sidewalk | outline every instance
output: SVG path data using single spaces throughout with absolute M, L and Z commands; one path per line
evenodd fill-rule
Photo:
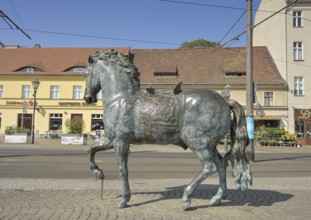
M 190 210 L 182 211 L 181 197 L 185 186 L 192 180 L 190 179 L 139 179 L 130 179 L 132 197 L 128 207 L 124 209 L 116 209 L 116 203 L 121 192 L 121 180 L 104 180 L 103 200 L 101 198 L 101 181 L 93 178 L 85 179 L 5 179 L 0 177 L 0 220 L 29 219 L 33 220 L 42 219 L 59 219 L 63 220 L 72 219 L 161 219 L 165 220 L 174 219 L 259 219 L 267 220 L 286 219 L 310 219 L 311 211 L 309 207 L 311 200 L 311 177 L 255 178 L 254 183 L 245 193 L 234 190 L 233 179 L 229 176 L 227 181 L 228 185 L 228 198 L 223 200 L 222 206 L 212 207 L 207 204 L 209 200 L 216 193 L 218 185 L 218 178 L 209 178 L 202 183 L 194 193 Z M 279 147 L 262 147 L 258 146 L 255 153 L 292 153 L 311 153 L 311 146 L 305 146 L 301 148 Z M 133 146 L 131 150 L 136 151 L 148 149 L 158 151 L 179 152 L 184 150 L 174 146 L 147 146 Z M 39 142 L 31 147 L 47 147 L 72 149 L 77 147 L 86 149 L 90 146 L 66 146 L 51 142 Z M 7 147 L 6 143 L 0 145 Z M 223 150 L 223 145 L 218 147 Z
M 100 187 L 101 181 L 92 179 L 86 180 L 21 179 L 1 179 L 0 188 L 0 219 L 4 220 L 23 219 L 60 219 L 64 220 L 71 219 L 266 219 L 300 219 L 309 219 L 311 214 L 309 206 L 311 193 L 311 178 L 264 178 L 256 179 L 253 187 L 244 193 L 237 191 L 233 189 L 233 180 L 228 177 L 228 198 L 224 200 L 221 206 L 215 207 L 208 206 L 208 201 L 216 192 L 217 178 L 207 179 L 194 193 L 191 207 L 189 211 L 182 211 L 181 197 L 185 184 L 189 183 L 190 179 L 173 179 L 161 180 L 131 179 L 132 197 L 128 207 L 124 209 L 116 209 L 116 202 L 120 194 L 120 181 L 106 180 L 104 184 L 103 199 L 101 199 Z
M 86 145 L 65 145 L 61 144 L 61 139 L 35 139 L 35 144 L 27 144 L 27 147 L 42 148 L 55 148 L 70 149 L 74 148 L 85 149 L 89 149 L 92 144 L 96 142 L 95 140 L 88 140 Z M 269 146 L 265 146 L 255 145 L 255 153 L 311 153 L 311 145 L 305 145 L 299 148 L 295 147 L 275 146 L 273 147 Z M 164 152 L 178 152 L 185 151 L 180 147 L 172 145 L 131 145 L 131 151 L 137 151 L 144 150 L 148 149 L 149 151 Z M 225 147 L 222 145 L 218 145 L 217 148 L 219 152 L 224 152 Z M 0 146 L 6 146 L 8 147 L 12 144 L 6 144 L 0 139 Z M 24 144 L 18 144 L 16 145 L 22 147 Z

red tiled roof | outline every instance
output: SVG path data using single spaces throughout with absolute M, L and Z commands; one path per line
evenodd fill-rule
M 225 76 L 226 72 L 246 73 L 246 49 L 241 47 L 239 48 L 222 48 L 215 50 L 211 48 L 185 49 L 133 49 L 132 53 L 134 57 L 134 63 L 138 69 L 141 75 L 141 83 L 174 83 L 178 82 L 189 83 L 209 83 L 213 84 L 226 83 L 240 83 L 244 84 L 246 81 L 246 77 L 231 77 Z M 284 80 L 281 76 L 267 48 L 265 47 L 254 47 L 253 52 L 253 74 L 254 82 L 258 83 L 275 84 L 284 84 Z M 172 72 L 173 68 L 177 69 L 178 76 L 176 78 L 172 77 L 154 77 L 154 72 Z
M 131 51 L 134 63 L 137 67 L 141 75 L 141 83 L 175 83 L 179 82 L 188 83 L 209 83 L 213 84 L 240 83 L 245 84 L 246 77 L 229 77 L 225 76 L 226 72 L 246 73 L 246 49 L 242 48 L 222 48 L 215 50 L 212 48 L 190 49 L 135 49 Z M 44 75 L 83 75 L 84 73 L 65 72 L 66 70 L 75 66 L 85 66 L 89 56 L 99 50 L 108 50 L 112 48 L 19 48 L 9 49 L 4 48 L 0 50 L 0 75 L 27 75 L 31 74 Z M 279 73 L 266 47 L 254 47 L 254 80 L 256 83 L 277 84 L 281 84 L 285 82 Z M 25 67 L 36 67 L 44 72 L 29 73 L 20 71 L 15 71 Z M 153 72 L 162 73 L 169 73 L 176 72 L 178 77 L 155 77 Z M 126 56 L 130 54 L 129 48 L 113 48 Z
M 87 61 L 89 56 L 99 50 L 108 50 L 113 48 L 0 48 L 0 75 L 13 75 L 17 74 L 26 75 L 30 73 L 20 71 L 16 72 L 18 70 L 25 67 L 34 67 L 38 69 L 42 70 L 42 72 L 36 72 L 30 74 L 51 75 L 74 75 L 82 73 L 64 72 L 69 69 L 76 66 L 86 66 Z M 114 48 L 115 50 L 127 55 L 129 54 L 129 48 Z

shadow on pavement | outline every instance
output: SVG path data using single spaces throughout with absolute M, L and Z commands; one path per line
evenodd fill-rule
M 280 202 L 284 202 L 290 200 L 293 196 L 292 194 L 288 194 L 275 191 L 269 190 L 250 189 L 245 192 L 234 190 L 229 189 L 227 198 L 222 200 L 220 207 L 227 206 L 249 206 L 256 207 L 267 206 L 271 206 L 275 203 Z M 162 196 L 159 198 L 153 199 L 146 201 L 140 203 L 132 204 L 132 206 L 139 206 L 147 204 L 154 203 L 158 202 L 162 200 L 180 199 L 180 204 L 184 188 L 187 186 L 185 185 L 181 186 L 167 188 L 167 191 L 146 192 L 138 192 L 132 193 L 137 195 L 150 194 L 156 194 Z M 198 209 L 210 207 L 217 208 L 217 206 L 209 206 L 208 201 L 216 194 L 218 186 L 216 185 L 211 185 L 203 184 L 198 187 L 194 192 L 192 196 L 192 202 L 196 199 L 202 200 L 206 200 L 206 205 L 196 206 L 192 206 L 187 210 L 192 211 Z

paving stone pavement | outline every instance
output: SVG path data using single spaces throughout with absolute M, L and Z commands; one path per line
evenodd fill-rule
M 245 193 L 234 190 L 232 178 L 228 178 L 228 198 L 223 201 L 221 206 L 214 207 L 208 206 L 208 201 L 216 192 L 218 184 L 217 178 L 211 178 L 203 182 L 194 193 L 190 210 L 183 212 L 181 200 L 183 189 L 190 179 L 168 179 L 164 180 L 146 179 L 131 179 L 132 197 L 128 207 L 123 209 L 116 209 L 116 203 L 121 192 L 121 183 L 117 180 L 104 180 L 103 198 L 101 198 L 101 181 L 93 179 L 10 179 L 0 178 L 0 220 L 32 219 L 31 220 L 48 219 L 54 220 L 80 219 L 86 220 L 99 219 L 151 219 L 160 220 L 187 219 L 191 220 L 196 219 L 294 219 L 310 219 L 311 213 L 310 205 L 311 187 L 311 177 L 300 177 L 298 178 L 257 178 L 252 186 Z
M 103 195 L 101 199 L 101 181 L 93 178 L 87 179 L 28 179 L 14 178 L 8 179 L 0 177 L 0 220 L 38 220 L 57 219 L 61 220 L 74 219 L 85 220 L 106 219 L 110 220 L 119 219 L 173 220 L 186 219 L 192 220 L 203 219 L 221 220 L 226 219 L 237 219 L 288 220 L 299 220 L 310 219 L 311 213 L 311 177 L 254 178 L 254 184 L 244 193 L 234 190 L 233 179 L 228 176 L 228 196 L 219 207 L 209 207 L 208 202 L 216 192 L 218 185 L 218 178 L 209 178 L 203 182 L 193 194 L 191 208 L 187 211 L 182 211 L 181 199 L 184 188 L 192 179 L 130 179 L 132 197 L 127 208 L 121 209 L 116 209 L 116 203 L 121 193 L 121 180 L 104 180 Z M 271 148 L 259 147 L 260 151 L 269 153 L 290 152 L 311 153 L 311 146 L 299 148 Z M 161 151 L 175 151 L 175 148 L 161 148 L 157 147 L 152 150 Z M 35 148 L 50 146 L 46 143 L 39 143 Z M 54 148 L 63 147 L 53 144 Z M 144 148 L 138 146 L 137 151 Z

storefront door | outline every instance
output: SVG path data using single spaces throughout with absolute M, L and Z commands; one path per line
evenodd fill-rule
M 307 145 L 310 145 L 311 143 L 311 121 L 309 120 L 305 122 L 305 130 L 306 128 L 305 135 L 306 133 L 305 140 Z
M 30 129 L 31 131 L 32 125 L 32 114 L 18 114 L 18 127 L 22 127 L 28 129 Z

